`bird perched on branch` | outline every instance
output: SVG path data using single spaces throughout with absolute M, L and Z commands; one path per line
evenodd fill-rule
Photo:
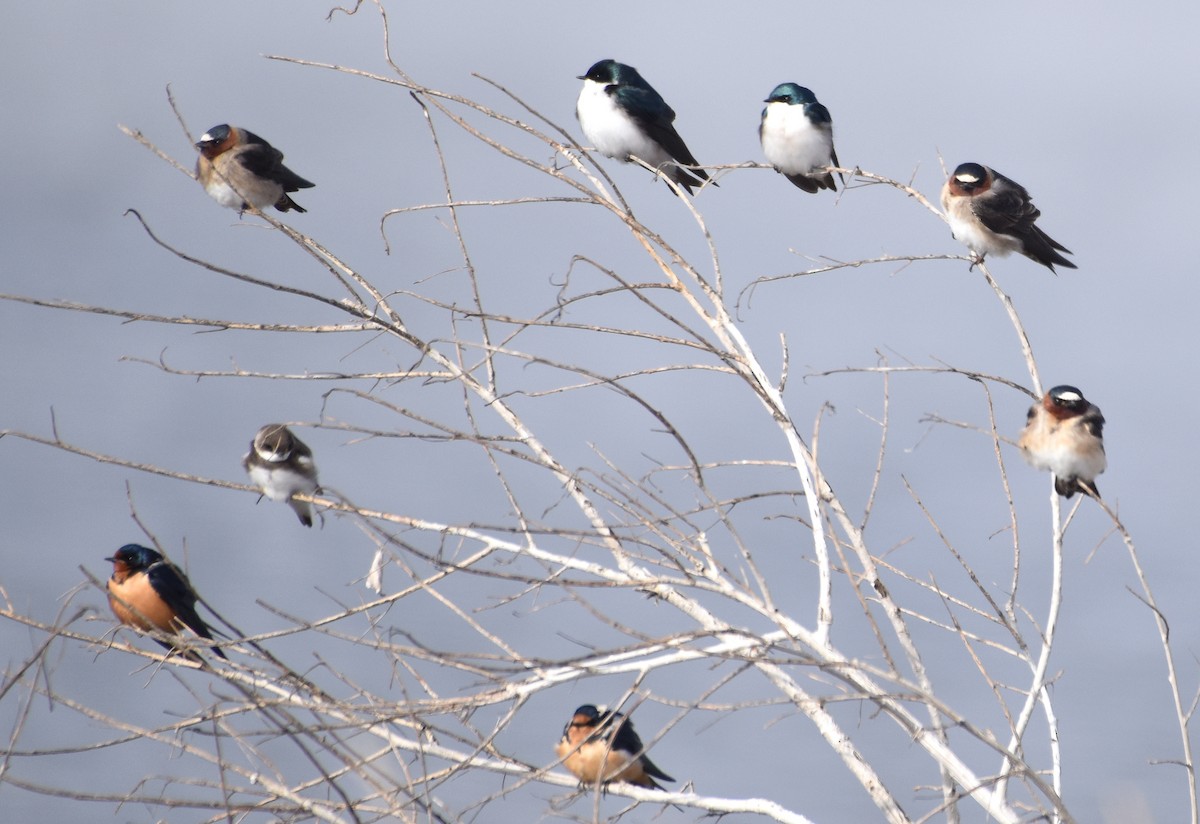
M 576 114 L 587 140 L 603 155 L 625 162 L 635 156 L 668 177 L 690 193 L 709 178 L 703 169 L 684 170 L 676 163 L 695 167 L 698 163 L 673 126 L 676 114 L 656 90 L 647 83 L 635 68 L 606 58 L 594 64 L 580 79 L 584 81 L 577 103 Z
M 243 465 L 253 483 L 261 489 L 264 495 L 274 501 L 288 502 L 304 526 L 311 527 L 313 523 L 310 503 L 292 498 L 296 493 L 313 494 L 319 489 L 317 470 L 310 449 L 283 424 L 267 424 L 260 428 L 250 445 L 250 450 L 243 458 Z
M 1078 491 L 1100 498 L 1094 479 L 1106 470 L 1106 459 L 1102 435 L 1105 420 L 1099 408 L 1087 401 L 1079 389 L 1069 385 L 1059 385 L 1050 389 L 1040 402 L 1031 407 L 1027 416 L 1027 424 L 1018 441 L 1025 458 L 1034 467 L 1051 471 L 1054 475 L 1056 493 L 1069 499 Z
M 198 179 L 209 195 L 222 205 L 243 212 L 248 209 L 261 210 L 271 205 L 283 213 L 292 210 L 302 213 L 307 211 L 289 197 L 288 193 L 315 186 L 283 165 L 283 154 L 263 139 L 248 130 L 226 124 L 220 124 L 208 130 L 195 145 L 200 151 L 196 169 Z
M 1058 252 L 1072 253 L 1034 225 L 1041 213 L 1033 204 L 1025 188 L 996 171 L 977 163 L 965 163 L 958 166 L 942 188 L 941 201 L 954 237 L 969 248 L 980 263 L 987 254 L 1004 256 L 1016 251 L 1054 271 L 1055 264 L 1075 269 L 1076 265 Z
M 833 146 L 832 121 L 828 108 L 818 102 L 812 91 L 795 83 L 784 83 L 775 87 L 766 100 L 759 127 L 759 134 L 764 154 L 777 171 L 784 175 L 796 186 L 809 193 L 816 193 L 821 189 L 837 190 L 831 173 L 824 171 L 820 167 L 840 166 Z
M 583 783 L 590 784 L 622 781 L 649 788 L 663 789 L 654 779 L 669 781 L 675 780 L 656 766 L 643 751 L 644 747 L 631 722 L 621 713 L 586 704 L 576 709 L 570 722 L 565 726 L 562 737 L 556 746 L 555 752 L 569 771 Z
M 107 583 L 108 599 L 113 613 L 122 624 L 146 631 L 155 629 L 176 635 L 182 627 L 188 627 L 200 637 L 212 640 L 212 632 L 195 610 L 197 597 L 186 576 L 155 550 L 135 544 L 126 544 L 107 560 L 113 562 L 113 572 Z M 227 656 L 214 645 L 211 650 L 223 659 Z M 165 649 L 175 649 L 172 645 L 156 638 Z

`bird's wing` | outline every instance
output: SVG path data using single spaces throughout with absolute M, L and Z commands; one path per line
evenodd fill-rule
M 621 106 L 642 130 L 666 150 L 672 158 L 686 165 L 699 165 L 696 160 L 673 126 L 676 114 L 657 92 L 652 89 L 627 86 L 618 86 L 614 91 Z

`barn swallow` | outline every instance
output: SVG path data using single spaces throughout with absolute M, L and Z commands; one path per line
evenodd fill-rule
M 134 544 L 126 544 L 107 560 L 113 562 L 113 572 L 107 583 L 108 599 L 113 613 L 121 623 L 146 631 L 156 629 L 166 633 L 177 634 L 184 625 L 203 638 L 213 640 L 212 632 L 195 610 L 197 597 L 185 575 L 153 549 Z M 211 651 L 222 658 L 227 658 L 219 647 L 213 646 Z M 175 649 L 170 643 L 156 639 L 167 650 Z
M 759 127 L 759 136 L 765 156 L 778 172 L 784 175 L 796 186 L 809 193 L 816 193 L 821 189 L 837 190 L 832 175 L 819 167 L 840 165 L 833 145 L 832 120 L 828 109 L 820 103 L 809 89 L 794 83 L 784 83 L 775 87 L 765 102 Z
M 576 116 L 588 141 L 605 156 L 627 163 L 632 155 L 654 167 L 689 192 L 709 177 L 703 169 L 683 170 L 677 163 L 695 167 L 698 163 L 673 126 L 676 114 L 654 88 L 647 83 L 635 68 L 609 59 L 596 62 L 580 79 L 584 81 L 577 103 Z
M 210 196 L 222 205 L 242 212 L 251 208 L 260 210 L 272 204 L 281 212 L 292 210 L 302 213 L 307 211 L 292 200 L 287 193 L 315 186 L 283 165 L 283 154 L 264 140 L 248 130 L 221 123 L 207 131 L 195 145 L 200 151 L 196 169 L 198 179 Z
M 295 493 L 315 494 L 318 490 L 317 471 L 310 449 L 283 424 L 267 424 L 260 428 L 242 462 L 253 483 L 271 500 L 288 502 L 304 526 L 311 527 L 313 522 L 311 505 L 307 502 L 292 498 Z
M 1004 256 L 1016 251 L 1054 271 L 1055 264 L 1075 269 L 1076 265 L 1061 255 L 1059 251 L 1071 254 L 1070 250 L 1055 241 L 1034 224 L 1041 213 L 1033 204 L 1026 189 L 1000 173 L 977 163 L 965 163 L 958 166 L 942 188 L 941 201 L 954 237 L 969 248 L 980 262 L 988 253 Z
M 675 780 L 656 766 L 643 751 L 644 747 L 631 722 L 621 713 L 598 708 L 594 705 L 586 704 L 578 708 L 565 728 L 555 750 L 565 767 L 583 783 L 595 784 L 622 781 L 649 788 L 663 789 L 654 779 L 669 781 Z
M 1099 408 L 1087 401 L 1078 388 L 1068 385 L 1059 385 L 1050 389 L 1041 401 L 1029 409 L 1026 426 L 1017 442 L 1026 460 L 1036 468 L 1050 470 L 1054 475 L 1056 493 L 1069 499 L 1078 491 L 1100 497 L 1094 478 L 1105 471 L 1106 461 L 1102 432 L 1105 420 Z

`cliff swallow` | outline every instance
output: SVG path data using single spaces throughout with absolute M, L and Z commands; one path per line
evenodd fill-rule
M 1033 405 L 1028 412 L 1026 426 L 1017 442 L 1025 458 L 1034 467 L 1051 471 L 1054 475 L 1056 493 L 1069 499 L 1078 491 L 1100 497 L 1094 479 L 1106 470 L 1106 459 L 1102 435 L 1105 420 L 1098 407 L 1086 400 L 1078 388 L 1061 384 L 1050 389 L 1040 403 Z
M 998 172 L 976 163 L 965 163 L 958 166 L 942 188 L 941 201 L 954 237 L 969 248 L 980 262 L 988 253 L 1003 257 L 1015 251 L 1053 270 L 1055 264 L 1074 269 L 1076 265 L 1058 252 L 1072 253 L 1034 225 L 1041 213 L 1033 204 L 1026 189 Z
M 315 186 L 283 165 L 283 154 L 264 140 L 248 130 L 222 123 L 208 130 L 195 145 L 200 151 L 196 169 L 198 179 L 210 196 L 222 205 L 242 212 L 251 208 L 260 210 L 272 204 L 281 212 L 293 210 L 303 213 L 307 211 L 289 198 L 288 193 Z

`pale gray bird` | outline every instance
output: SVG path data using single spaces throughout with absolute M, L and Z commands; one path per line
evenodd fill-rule
M 243 465 L 253 483 L 271 500 L 289 503 L 304 526 L 311 527 L 313 523 L 311 504 L 293 498 L 294 493 L 313 494 L 318 490 L 317 470 L 310 449 L 283 424 L 267 424 L 260 429 L 251 443 L 250 450 L 243 458 Z

